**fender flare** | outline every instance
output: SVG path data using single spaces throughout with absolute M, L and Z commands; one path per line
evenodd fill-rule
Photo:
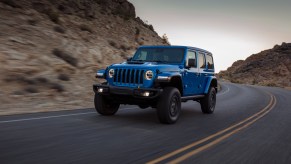
M 183 92 L 183 83 L 181 74 L 180 74 L 177 72 L 163 72 L 165 73 L 160 73 L 156 78 L 155 82 L 156 84 L 161 83 L 167 84 L 165 83 L 167 83 L 173 86 L 176 86 L 179 90 L 182 96 Z M 163 78 L 158 78 L 161 77 Z
M 207 78 L 207 81 L 204 92 L 202 93 L 207 94 L 211 85 L 214 85 L 214 87 L 217 93 L 217 78 L 214 76 L 215 77 L 211 76 Z

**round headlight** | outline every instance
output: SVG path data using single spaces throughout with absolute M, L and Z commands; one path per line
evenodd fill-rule
M 153 71 L 149 70 L 145 72 L 145 79 L 147 80 L 151 80 L 153 77 Z
M 112 78 L 114 75 L 114 69 L 110 69 L 108 75 L 109 73 L 109 77 Z

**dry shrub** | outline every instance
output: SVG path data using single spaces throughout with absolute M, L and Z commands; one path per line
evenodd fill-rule
M 13 95 L 25 95 L 25 92 L 23 91 L 17 91 L 13 92 Z
M 57 92 L 61 92 L 65 91 L 65 89 L 63 85 L 56 83 L 51 83 L 50 86 L 50 88 L 56 90 Z
M 69 81 L 70 79 L 70 77 L 66 74 L 59 74 L 58 79 L 64 81 Z
M 37 20 L 31 19 L 27 21 L 28 23 L 29 24 L 33 26 L 34 26 L 39 22 Z
M 75 67 L 77 67 L 78 61 L 77 59 L 71 56 L 65 52 L 62 52 L 64 51 L 58 49 L 54 49 L 52 52 L 54 55 L 62 59 L 69 64 Z
M 55 26 L 54 29 L 54 31 L 64 34 L 66 32 L 65 29 L 59 26 Z
M 265 86 L 274 87 L 278 86 L 274 83 L 272 82 L 268 82 L 270 83 L 265 84 Z
M 93 33 L 93 30 L 91 29 L 92 28 L 87 25 L 83 24 L 81 26 L 80 24 L 80 28 L 82 31 L 86 31 L 92 33 Z
M 0 2 L 3 2 L 5 4 L 15 8 L 19 8 L 22 7 L 17 4 L 16 0 L 0 0 Z
M 139 35 L 140 33 L 140 29 L 137 27 L 135 27 L 135 35 Z
M 144 45 L 145 44 L 144 41 L 138 41 L 139 46 L 140 45 Z
M 39 92 L 38 89 L 32 86 L 29 86 L 25 88 L 24 91 L 28 93 L 38 93 Z
M 43 77 L 39 77 L 35 78 L 35 80 L 36 81 L 41 84 L 45 84 L 49 83 L 49 80 L 47 78 Z
M 50 19 L 51 21 L 58 24 L 59 22 L 59 15 L 56 11 L 52 10 L 48 10 L 47 9 L 46 14 Z
M 233 83 L 240 83 L 240 81 L 235 79 L 230 79 L 230 82 Z
M 113 47 L 118 48 L 118 46 L 116 42 L 112 40 L 110 40 L 108 41 L 109 45 L 111 45 Z
M 120 48 L 121 49 L 124 51 L 128 50 L 127 49 L 127 46 L 125 45 L 121 45 Z
M 25 84 L 32 85 L 36 84 L 36 81 L 34 79 L 30 79 L 26 77 L 23 75 L 11 75 L 7 76 L 4 80 L 4 81 L 9 83 L 11 82 L 15 82 Z

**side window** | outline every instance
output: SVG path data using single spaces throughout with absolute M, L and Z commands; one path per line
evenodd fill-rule
M 208 69 L 214 69 L 213 59 L 212 56 L 208 55 L 206 55 L 206 61 Z
M 204 54 L 199 52 L 198 56 L 199 64 L 199 68 L 206 68 L 205 61 L 205 59 Z
M 193 51 L 188 51 L 187 54 L 186 64 L 188 67 L 189 63 L 188 64 L 189 60 L 190 59 L 191 59 L 190 62 L 194 62 L 194 68 L 197 68 L 196 59 L 196 53 Z

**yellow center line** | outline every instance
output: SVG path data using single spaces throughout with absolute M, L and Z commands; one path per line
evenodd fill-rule
M 254 118 L 268 110 L 272 105 L 275 97 L 268 93 L 270 95 L 271 99 L 268 105 L 259 112 L 247 118 L 240 122 L 225 129 L 207 137 L 198 141 L 192 143 L 186 146 L 176 150 L 172 152 L 158 158 L 154 160 L 147 162 L 147 164 L 154 164 L 158 163 L 162 161 L 178 154 L 184 151 L 196 146 L 220 135 L 241 125 Z
M 273 104 L 271 108 L 264 113 L 251 121 L 244 125 L 226 134 L 211 142 L 192 151 L 176 159 L 169 162 L 169 164 L 176 164 L 181 162 L 189 158 L 194 155 L 203 151 L 219 143 L 225 139 L 228 138 L 233 135 L 237 133 L 243 129 L 244 129 L 251 125 L 258 120 L 263 117 L 267 114 L 272 110 L 276 103 L 276 99 L 275 99 Z

